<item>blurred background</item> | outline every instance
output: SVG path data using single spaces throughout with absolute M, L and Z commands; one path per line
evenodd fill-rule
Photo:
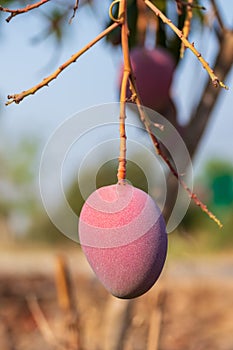
M 2 278 L 0 289 L 2 297 L 0 313 L 4 322 L 0 329 L 6 340 L 4 349 L 27 349 L 31 340 L 19 342 L 19 333 L 13 336 L 12 321 L 26 307 L 20 298 L 28 293 L 28 286 L 21 281 L 26 281 L 39 296 L 49 317 L 54 317 L 54 311 L 49 309 L 49 299 L 55 292 L 51 278 L 44 280 L 44 274 L 54 274 L 57 253 L 67 255 L 71 270 L 84 286 L 80 297 L 91 290 L 92 310 L 88 319 L 90 329 L 98 327 L 98 321 L 89 321 L 98 318 L 98 305 L 93 298 L 99 297 L 102 303 L 106 295 L 94 278 L 76 244 L 60 233 L 48 218 L 40 197 L 38 176 L 41 156 L 49 137 L 62 122 L 71 116 L 91 106 L 119 101 L 119 89 L 118 85 L 122 56 L 118 31 L 114 32 L 89 50 L 47 87 L 28 97 L 18 105 L 14 104 L 5 107 L 7 96 L 32 87 L 48 75 L 110 24 L 108 13 L 110 1 L 106 0 L 80 1 L 78 11 L 69 25 L 75 1 L 51 1 L 28 13 L 16 16 L 8 24 L 5 20 L 9 14 L 0 11 L 1 82 L 0 88 L 0 271 Z M 194 189 L 201 199 L 225 225 L 221 230 L 192 202 L 186 215 L 176 231 L 169 235 L 169 251 L 167 271 L 161 285 L 170 288 L 171 278 L 177 281 L 183 298 L 182 308 L 169 314 L 164 311 L 164 319 L 171 324 L 175 318 L 184 319 L 186 306 L 185 291 L 189 290 L 192 301 L 199 300 L 204 304 L 204 295 L 215 301 L 220 301 L 219 283 L 225 286 L 227 305 L 220 305 L 216 315 L 223 320 L 223 310 L 232 307 L 232 287 L 233 267 L 232 251 L 233 245 L 233 160 L 232 119 L 233 53 L 232 37 L 233 9 L 232 0 L 194 1 L 207 9 L 194 8 L 189 38 L 221 79 L 230 87 L 228 91 L 213 87 L 206 72 L 193 54 L 186 49 L 183 60 L 179 58 L 180 42 L 162 22 L 138 7 L 137 1 L 129 1 L 130 49 L 142 45 L 147 48 L 162 47 L 172 55 L 176 65 L 169 96 L 174 107 L 171 120 L 182 136 L 192 157 L 194 176 Z M 232 319 L 224 319 L 222 333 L 209 332 L 211 327 L 202 332 L 190 321 L 187 332 L 171 339 L 172 346 L 161 336 L 161 349 L 193 349 L 196 343 L 195 349 L 232 349 L 233 339 L 229 332 Z M 176 7 L 182 2 L 170 0 L 154 2 L 182 30 L 186 17 L 186 6 Z M 78 214 L 84 202 L 77 183 L 76 170 L 71 169 L 67 189 L 67 199 L 73 210 Z M 96 180 L 98 187 L 115 182 L 117 162 L 113 160 L 101 167 Z M 147 190 L 146 176 L 135 163 L 128 161 L 128 177 L 135 186 Z M 149 327 L 142 315 L 138 317 L 136 312 L 130 316 L 134 330 L 141 325 L 143 332 L 137 345 L 132 346 L 133 331 L 131 331 L 131 349 L 145 349 L 143 344 Z M 17 8 L 25 6 L 27 1 L 2 1 L 2 7 Z M 214 281 L 216 288 L 201 283 L 202 290 L 192 289 L 192 282 Z M 34 330 L 36 322 L 24 318 L 23 332 Z M 104 345 L 99 346 L 96 341 L 87 340 L 90 335 L 84 332 L 89 349 L 104 349 Z M 197 318 L 205 323 L 209 309 L 199 309 Z M 14 310 L 10 310 L 11 300 L 15 295 L 22 303 Z M 171 111 L 159 111 L 169 119 Z M 84 311 L 88 303 L 87 298 L 80 307 Z M 39 340 L 33 349 L 39 349 L 43 341 Z M 87 175 L 87 181 L 91 171 L 91 163 Z M 182 279 L 188 283 L 180 286 Z M 43 288 L 48 291 L 47 300 Z M 176 295 L 171 293 L 170 302 Z M 192 339 L 193 348 L 187 340 Z M 20 272 L 28 277 L 21 278 Z M 87 281 L 84 276 L 93 277 Z M 169 305 L 161 301 L 160 305 Z M 225 337 L 225 343 L 219 340 Z

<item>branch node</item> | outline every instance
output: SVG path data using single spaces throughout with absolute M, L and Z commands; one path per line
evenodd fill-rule
M 69 24 L 71 24 L 76 15 L 77 9 L 78 11 L 79 4 L 79 0 L 76 0 L 75 3 L 74 7 L 73 8 L 73 13 L 69 21 Z

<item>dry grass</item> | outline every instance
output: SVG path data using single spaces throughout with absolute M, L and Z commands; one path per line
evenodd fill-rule
M 177 261 L 173 260 L 169 261 L 160 281 L 144 296 L 130 301 L 122 300 L 111 297 L 95 278 L 89 269 L 80 252 L 70 252 L 63 268 L 56 269 L 57 255 L 49 252 L 25 253 L 21 255 L 2 253 L 0 260 L 0 348 L 6 350 L 64 349 L 69 350 L 157 350 L 233 350 L 233 260 L 232 256 L 205 259 Z M 35 317 L 38 313 L 43 315 L 48 327 L 53 337 L 49 340 L 41 328 L 43 322 Z M 66 281 L 68 289 L 64 288 L 64 276 Z M 6 266 L 7 255 L 11 264 Z M 62 294 L 66 293 L 65 302 L 62 298 Z M 30 303 L 34 299 L 34 310 Z M 59 293 L 59 284 L 63 285 Z

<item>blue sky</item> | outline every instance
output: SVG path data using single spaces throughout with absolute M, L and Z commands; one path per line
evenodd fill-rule
M 10 145 L 26 136 L 38 139 L 41 153 L 49 136 L 62 121 L 77 112 L 94 105 L 118 101 L 118 96 L 116 87 L 117 75 L 117 68 L 121 59 L 120 50 L 112 48 L 103 41 L 99 43 L 85 54 L 74 64 L 70 67 L 55 81 L 51 83 L 49 88 L 44 88 L 34 95 L 27 98 L 18 105 L 13 104 L 5 108 L 4 103 L 8 94 L 19 92 L 36 84 L 98 34 L 102 30 L 101 17 L 106 18 L 108 1 L 101 1 L 101 7 L 95 17 L 89 9 L 81 9 L 73 23 L 67 30 L 67 38 L 59 52 L 53 46 L 50 39 L 37 45 L 30 45 L 30 39 L 39 33 L 41 23 L 34 14 L 16 17 L 8 25 L 1 17 L 1 86 L 0 90 L 1 102 L 0 131 L 0 147 L 6 150 Z M 232 91 L 233 85 L 233 70 L 226 81 L 230 88 L 228 92 L 223 91 L 214 111 L 207 131 L 201 143 L 194 164 L 195 172 L 200 172 L 206 160 L 217 157 L 224 158 L 233 163 L 232 151 L 233 147 L 232 133 L 233 127 L 232 111 L 233 107 Z M 181 119 L 186 120 L 192 101 L 188 95 L 191 85 L 193 94 L 198 93 L 200 85 L 206 77 L 206 73 L 192 54 L 188 53 L 177 74 L 176 84 L 172 87 Z M 204 57 L 211 62 L 211 56 L 216 49 L 216 44 L 208 31 L 204 33 L 197 33 L 192 39 L 196 42 Z M 231 0 L 222 0 L 218 2 L 224 18 L 226 18 L 228 23 L 232 23 L 233 5 Z M 55 64 L 47 66 L 52 57 Z M 192 70 L 189 69 L 192 63 Z

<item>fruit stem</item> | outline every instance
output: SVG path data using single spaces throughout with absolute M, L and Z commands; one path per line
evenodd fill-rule
M 119 5 L 118 20 L 122 20 L 121 25 L 121 42 L 123 57 L 124 64 L 123 75 L 121 86 L 120 101 L 120 114 L 119 119 L 120 141 L 120 150 L 118 171 L 117 176 L 118 182 L 122 182 L 126 177 L 126 138 L 127 140 L 125 127 L 126 111 L 126 103 L 127 85 L 131 71 L 131 66 L 129 53 L 128 38 L 129 31 L 127 21 L 127 0 L 120 0 Z
M 120 103 L 120 151 L 118 173 L 117 175 L 119 184 L 125 181 L 126 175 L 126 142 L 125 123 L 126 113 L 125 115 L 126 100 L 127 82 L 129 82 L 130 89 L 132 93 L 132 97 L 131 98 L 137 105 L 141 120 L 144 124 L 145 128 L 149 135 L 156 150 L 158 155 L 164 160 L 172 174 L 174 175 L 177 180 L 186 191 L 190 197 L 195 203 L 204 212 L 221 228 L 222 224 L 218 218 L 203 204 L 196 194 L 191 191 L 173 166 L 170 160 L 163 152 L 160 146 L 160 142 L 151 130 L 151 123 L 143 106 L 139 95 L 134 77 L 132 73 L 132 68 L 130 60 L 128 42 L 127 10 L 126 0 L 119 0 L 119 10 L 118 18 L 116 21 L 121 24 L 121 40 L 124 62 L 124 68 L 121 86 Z M 148 3 L 152 4 L 147 0 L 143 1 L 150 7 L 152 7 Z M 163 18 L 156 13 L 162 20 Z M 118 2 L 117 0 L 115 0 L 114 3 Z
M 177 180 L 184 189 L 188 194 L 190 198 L 194 201 L 196 205 L 200 207 L 202 211 L 206 213 L 209 217 L 211 219 L 221 228 L 223 227 L 222 223 L 220 221 L 207 207 L 197 196 L 186 184 L 178 173 L 170 160 L 163 152 L 159 141 L 152 131 L 151 128 L 151 123 L 141 103 L 133 77 L 130 77 L 131 81 L 132 93 L 134 94 L 135 98 L 136 105 L 137 105 L 141 121 L 142 121 L 148 134 L 149 135 L 158 155 L 160 156 L 167 165 L 172 174 L 174 175 Z

